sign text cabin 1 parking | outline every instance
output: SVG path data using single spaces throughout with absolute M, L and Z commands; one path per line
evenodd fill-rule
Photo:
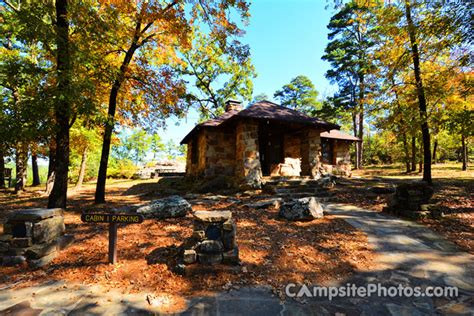
M 142 215 L 136 214 L 105 214 L 85 213 L 81 215 L 81 221 L 88 223 L 109 223 L 109 253 L 108 255 L 109 263 L 115 264 L 117 260 L 117 224 L 138 224 L 143 222 L 144 218 Z
M 143 216 L 136 214 L 82 214 L 81 219 L 83 222 L 94 223 L 143 223 Z

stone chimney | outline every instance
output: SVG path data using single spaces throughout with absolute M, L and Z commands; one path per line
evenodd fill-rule
M 239 111 L 243 109 L 241 101 L 229 99 L 225 103 L 225 111 L 227 112 L 233 110 L 237 110 Z

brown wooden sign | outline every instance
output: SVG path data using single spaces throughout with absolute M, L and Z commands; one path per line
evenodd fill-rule
M 80 219 L 84 222 L 93 223 L 123 223 L 130 224 L 137 223 L 142 223 L 144 219 L 143 215 L 135 214 L 82 214 Z
M 80 216 L 82 221 L 88 223 L 109 223 L 109 253 L 108 255 L 109 263 L 115 264 L 117 260 L 117 224 L 121 223 L 130 224 L 135 224 L 142 223 L 144 219 L 143 215 L 135 214 L 112 214 L 84 213 Z

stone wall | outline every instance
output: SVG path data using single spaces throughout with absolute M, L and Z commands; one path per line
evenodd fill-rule
M 420 181 L 415 181 L 411 182 L 399 183 L 396 188 L 395 192 L 384 209 L 384 211 L 393 213 L 400 216 L 405 216 L 417 219 L 418 218 L 422 218 L 426 215 L 425 212 L 429 212 L 430 203 L 428 204 L 434 193 L 433 187 L 428 184 L 428 183 Z
M 262 179 L 262 174 L 259 154 L 258 131 L 258 122 L 251 120 L 244 121 L 237 122 L 236 133 L 236 158 L 235 173 L 237 177 L 241 178 L 243 185 L 253 188 L 257 188 L 261 187 Z
M 187 145 L 186 162 L 186 167 L 185 171 L 187 175 L 194 175 L 195 170 L 195 166 L 192 163 L 192 150 L 193 142 L 189 142 Z
M 351 172 L 350 150 L 351 142 L 344 141 L 338 140 L 334 140 L 334 154 L 336 162 L 336 165 L 328 164 L 323 164 L 322 168 L 323 168 L 324 172 L 330 174 L 339 175 L 350 176 Z
M 206 158 L 207 138 L 207 130 L 204 130 L 197 135 L 198 153 L 198 159 L 197 166 L 198 174 L 203 174 L 205 170 L 206 166 Z
M 285 134 L 284 137 L 284 158 L 300 158 L 301 156 L 301 133 L 292 133 L 290 134 Z
M 227 130 L 221 129 L 213 129 L 207 131 L 207 146 L 205 154 L 205 165 L 204 176 L 230 175 L 234 175 L 236 148 L 236 141 L 235 132 L 231 129 Z
M 308 175 L 314 178 L 318 178 L 321 173 L 321 148 L 320 131 L 316 129 L 312 128 L 307 128 L 303 133 L 301 137 L 300 154 L 301 152 L 301 175 Z
M 257 188 L 261 186 L 262 174 L 259 154 L 258 131 L 258 122 L 253 120 L 239 121 L 234 128 L 224 129 L 212 129 L 202 130 L 196 135 L 196 139 L 188 144 L 186 171 L 188 175 L 210 177 L 219 175 L 236 176 L 246 187 Z M 322 164 L 320 130 L 313 128 L 306 128 L 297 133 L 285 134 L 283 142 L 284 150 L 284 163 L 279 164 L 277 170 L 272 170 L 271 175 L 299 176 L 310 176 L 317 179 L 324 173 L 350 175 L 351 168 L 350 159 L 350 142 L 340 141 L 335 140 L 334 153 L 337 165 Z M 198 147 L 198 156 L 197 163 L 192 163 L 192 148 L 196 143 Z
M 207 146 L 208 130 L 201 130 L 193 139 L 188 145 L 187 151 L 186 172 L 188 175 L 197 176 L 204 175 L 206 167 L 206 156 Z M 197 158 L 197 162 L 192 163 L 192 153 L 194 145 L 198 145 Z
M 334 148 L 335 148 L 336 163 L 337 165 L 344 164 L 350 164 L 350 147 L 351 143 L 346 141 L 335 140 Z
M 68 246 L 74 239 L 72 235 L 65 235 L 64 215 L 61 209 L 38 209 L 33 209 L 17 210 L 8 216 L 5 224 L 3 233 L 0 237 L 0 265 L 11 266 L 26 263 L 33 268 L 41 267 L 48 264 L 58 255 L 59 251 Z

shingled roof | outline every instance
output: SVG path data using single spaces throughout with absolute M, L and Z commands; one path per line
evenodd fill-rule
M 357 137 L 351 135 L 336 129 L 334 129 L 329 131 L 321 133 L 320 136 L 322 138 L 337 139 L 341 140 L 354 141 L 361 141 L 361 139 Z
M 245 118 L 250 118 L 291 123 L 295 123 L 305 125 L 310 125 L 328 130 L 327 131 L 341 128 L 336 124 L 326 122 L 318 118 L 308 116 L 301 112 L 281 106 L 272 102 L 266 100 L 255 103 L 243 110 L 231 110 L 216 118 L 204 122 L 197 125 L 185 136 L 181 142 L 181 144 L 188 143 L 191 137 L 199 130 L 206 127 L 216 127 L 232 119 Z

